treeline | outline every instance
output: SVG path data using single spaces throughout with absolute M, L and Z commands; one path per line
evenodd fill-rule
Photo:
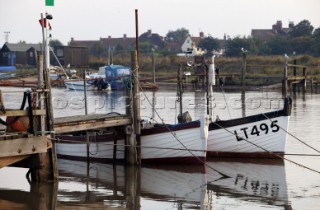
M 292 30 L 287 34 L 277 34 L 272 38 L 266 41 L 262 41 L 251 37 L 236 37 L 232 39 L 228 39 L 226 43 L 225 50 L 225 56 L 231 56 L 229 57 L 238 56 L 241 52 L 241 48 L 245 48 L 250 54 L 255 55 L 271 55 L 296 54 L 305 55 L 320 56 L 320 28 L 315 29 L 308 20 L 304 20 L 292 27 Z M 207 48 L 205 49 L 210 49 L 210 47 L 206 47 L 200 43 L 201 46 Z

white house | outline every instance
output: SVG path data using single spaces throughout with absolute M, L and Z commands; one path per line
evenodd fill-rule
M 203 34 L 201 31 L 200 36 L 201 37 L 194 37 L 188 36 L 184 42 L 183 43 L 181 47 L 182 52 L 185 53 L 189 53 L 193 56 L 198 55 L 202 55 L 207 52 L 206 51 L 202 49 L 197 47 L 197 44 L 202 37 L 203 39 Z

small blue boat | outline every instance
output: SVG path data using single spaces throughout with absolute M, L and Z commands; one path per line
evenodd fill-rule
M 101 70 L 104 70 L 105 72 L 106 77 L 105 78 L 105 82 L 106 82 L 110 85 L 112 90 L 121 90 L 125 88 L 129 87 L 130 83 L 130 79 L 131 71 L 129 67 L 127 67 L 120 65 L 107 65 L 109 66 L 104 66 L 99 68 L 99 72 L 101 72 Z

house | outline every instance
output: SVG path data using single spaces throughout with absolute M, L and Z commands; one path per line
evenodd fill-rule
M 197 47 L 197 46 L 200 41 L 200 40 L 204 38 L 204 33 L 202 32 L 200 32 L 199 37 L 188 36 L 181 46 L 181 52 L 184 53 L 189 53 L 194 56 L 197 55 L 203 55 L 205 52 L 206 51 L 202 49 Z
M 100 40 L 75 40 L 73 37 L 69 43 L 69 46 L 83 46 L 87 47 L 90 51 L 96 45 L 98 45 L 102 47 L 105 51 L 106 53 L 108 50 L 117 51 L 131 51 L 136 48 L 135 47 L 136 38 L 134 37 L 129 37 L 125 34 L 124 33 L 123 37 L 117 38 L 111 38 L 113 37 L 109 36 L 106 38 L 100 38 Z M 153 48 L 157 49 L 161 49 L 164 47 L 164 43 L 163 39 L 164 38 L 159 35 L 154 33 L 153 34 L 151 30 L 149 30 L 139 36 L 139 42 L 147 42 L 151 43 Z
M 67 66 L 70 64 L 71 67 L 75 67 L 79 68 L 86 67 L 88 66 L 89 56 L 88 48 L 83 46 L 56 46 L 54 47 L 53 48 L 54 54 L 56 55 L 57 59 L 55 57 L 51 56 L 50 57 L 50 61 L 51 65 L 58 66 L 59 66 L 59 64 L 57 60 L 58 59 L 61 65 L 63 66 Z
M 42 54 L 42 44 L 11 43 L 5 43 L 0 51 L 0 66 L 11 66 L 22 65 L 37 66 L 37 55 Z M 88 49 L 85 47 L 58 46 L 57 46 L 53 48 L 54 54 L 50 52 L 50 64 L 53 65 L 60 65 L 58 64 L 65 65 L 69 64 L 72 66 L 77 67 L 81 67 L 88 66 Z M 59 61 L 55 58 L 54 53 L 56 55 Z
M 289 27 L 287 28 L 283 28 L 282 23 L 282 21 L 277 21 L 276 24 L 272 25 L 272 28 L 270 29 L 252 29 L 251 34 L 252 38 L 265 42 L 271 39 L 276 36 L 280 35 L 284 36 L 288 35 L 294 26 L 294 24 L 293 22 L 289 22 Z
M 18 43 L 12 44 L 14 43 L 5 43 L 1 49 L 0 52 L 0 65 L 6 66 L 25 65 L 34 65 L 35 61 L 34 59 L 35 57 L 35 52 L 34 50 L 38 51 L 40 48 L 40 44 L 34 44 Z

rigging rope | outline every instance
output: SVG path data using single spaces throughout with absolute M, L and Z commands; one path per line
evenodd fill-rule
M 320 151 L 308 144 L 298 138 L 286 130 L 284 129 L 280 126 L 279 126 L 282 130 L 297 140 L 301 143 L 312 149 L 317 152 L 320 153 Z M 262 113 L 265 117 L 271 121 L 271 119 L 267 117 L 264 113 Z
M 163 120 L 160 116 L 156 109 L 154 110 L 156 114 L 162 122 L 167 129 L 172 135 L 183 147 L 186 150 L 194 157 L 200 161 L 202 163 L 214 171 L 215 171 L 221 175 L 222 176 L 226 178 L 230 178 L 230 176 L 226 175 L 210 166 L 203 161 L 191 152 L 191 150 L 186 147 L 177 137 L 169 127 L 165 124 Z M 139 88 L 142 92 L 150 105 L 152 106 L 152 104 L 144 91 L 139 82 Z M 134 73 L 133 76 L 135 77 Z

